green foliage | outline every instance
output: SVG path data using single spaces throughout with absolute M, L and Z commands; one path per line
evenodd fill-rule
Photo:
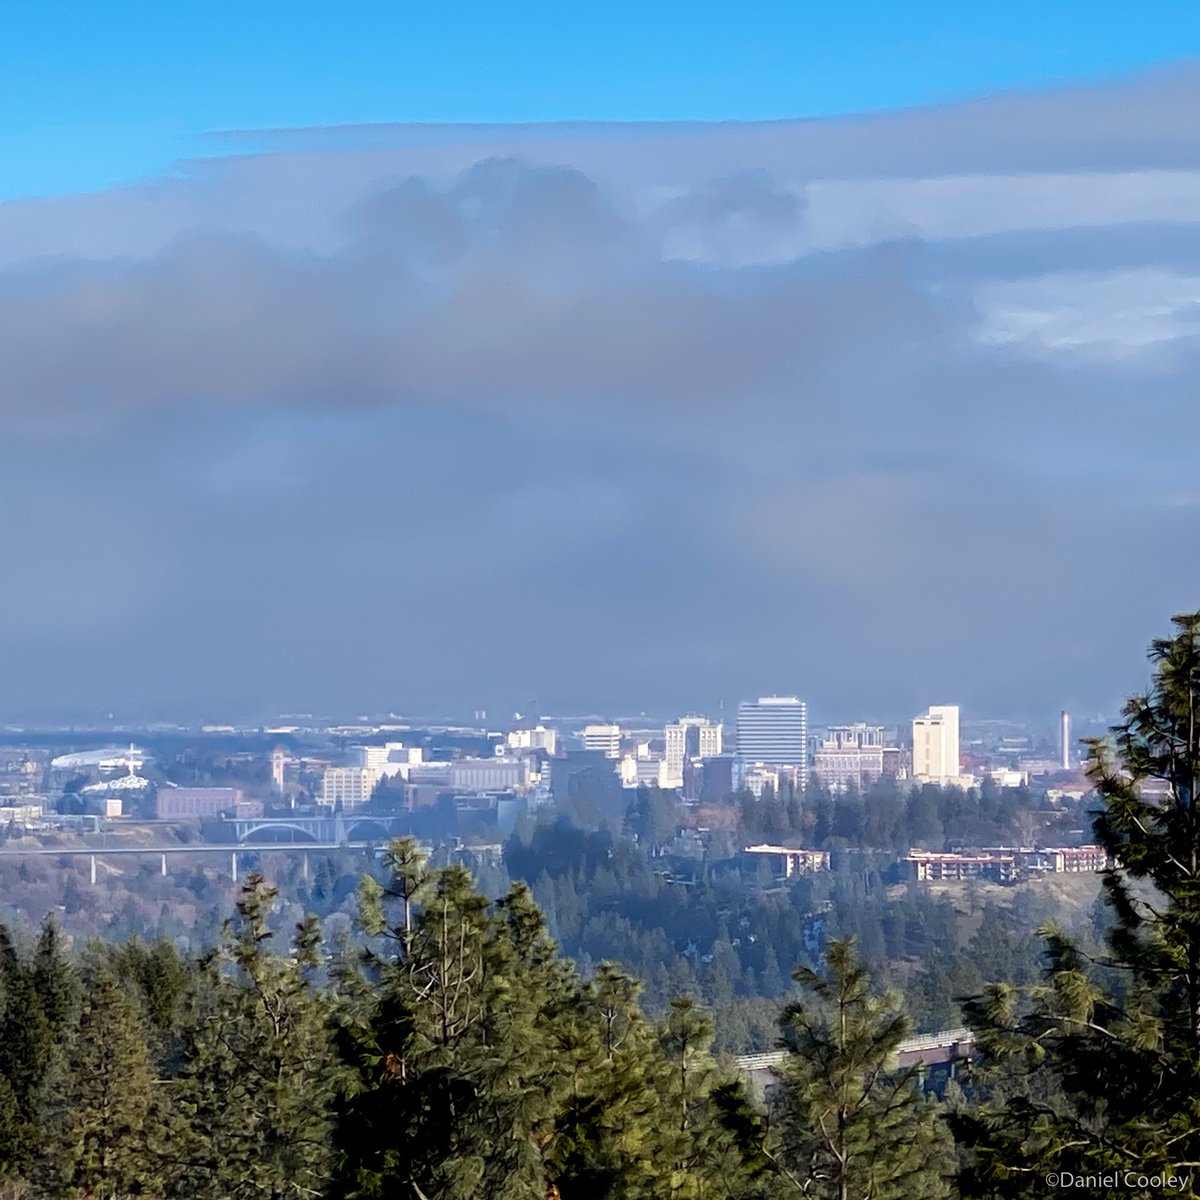
M 76 1028 L 72 1032 L 69 1065 L 55 1117 L 47 1123 L 54 1140 L 44 1148 L 47 1159 L 40 1171 L 47 1189 L 67 1197 L 85 1197 L 108 1200 L 156 1191 L 158 1165 L 156 1114 L 153 1109 L 155 1075 L 143 1016 L 137 1000 L 107 966 L 100 966 L 87 983 Z
M 154 1030 L 165 1033 L 175 1026 L 190 980 L 189 968 L 171 943 L 161 939 L 148 946 L 139 939 L 135 938 L 119 945 L 106 948 L 114 971 L 131 985 L 141 1002 L 147 1019 Z
M 347 1196 L 502 1197 L 625 1198 L 734 1196 L 731 1184 L 751 1177 L 741 1164 L 739 1142 L 720 1123 L 725 1110 L 738 1113 L 735 1084 L 725 1079 L 724 1110 L 708 1099 L 717 1076 L 708 1051 L 712 1024 L 694 1005 L 681 1000 L 660 1032 L 645 1019 L 638 1004 L 638 982 L 613 964 L 603 963 L 589 980 L 560 957 L 527 887 L 516 885 L 496 904 L 488 904 L 459 867 L 427 871 L 413 844 L 402 841 L 391 848 L 389 883 L 363 887 L 362 924 L 379 942 L 357 967 L 340 971 L 339 1042 L 353 1074 L 339 1107 L 337 1191 Z
M 1200 1153 L 1200 772 L 1200 613 L 1175 618 L 1175 635 L 1152 643 L 1153 683 L 1148 693 L 1131 698 L 1110 737 L 1092 742 L 1089 772 L 1104 805 L 1095 818 L 1095 833 L 1115 864 L 1105 879 L 1105 899 L 1112 914 L 1106 952 L 1091 956 L 1053 927 L 1045 930 L 1048 964 L 1043 980 L 1023 988 L 1004 981 L 983 991 L 970 1007 L 989 1066 L 977 1083 L 986 1101 L 957 1120 L 966 1155 L 963 1184 L 969 1194 L 1020 1196 L 1046 1171 L 1163 1173 L 1190 1176 Z M 1147 799 L 1143 786 L 1153 780 L 1164 786 L 1164 799 Z
M 217 1200 L 221 1197 L 302 1197 L 322 1194 L 328 1179 L 332 1154 L 330 1109 L 337 1082 L 337 1068 L 327 1031 L 328 1001 L 315 985 L 321 934 L 312 918 L 297 927 L 289 955 L 273 953 L 269 919 L 276 892 L 259 876 L 249 878 L 237 907 L 237 920 L 229 922 L 220 948 L 199 965 L 182 1020 L 183 1065 L 173 1088 L 171 1139 L 167 1150 L 169 1191 L 182 1200 Z
M 896 1050 L 911 1028 L 895 993 L 875 994 L 870 977 L 857 958 L 852 939 L 831 942 L 823 973 L 802 967 L 795 974 L 803 997 L 785 1008 L 780 1027 L 789 1053 L 774 1100 L 777 1142 L 773 1152 L 783 1173 L 803 1195 L 841 1200 L 891 1200 L 903 1197 L 948 1197 L 953 1158 L 949 1133 L 932 1101 L 922 1095 L 917 1067 L 899 1068 Z
M 714 1029 L 711 1017 L 690 997 L 674 997 L 658 1030 L 659 1046 L 666 1063 L 657 1086 L 661 1116 L 659 1130 L 660 1194 L 687 1200 L 716 1200 L 730 1194 L 757 1195 L 771 1173 L 771 1165 L 762 1148 L 764 1121 L 752 1110 L 740 1079 L 722 1075 L 710 1053 Z M 668 1163 L 671 1174 L 661 1179 Z
M 885 775 L 860 792 L 854 787 L 834 797 L 819 779 L 814 777 L 801 797 L 789 789 L 777 795 L 768 788 L 759 799 L 747 793 L 738 798 L 740 832 L 744 840 L 777 842 L 795 839 L 813 847 L 902 852 L 914 847 L 941 849 L 947 841 L 978 845 L 1022 844 L 1028 841 L 1029 822 L 1036 803 L 1026 789 L 1000 789 L 988 780 L 978 789 L 964 790 L 930 784 L 908 787 Z
M 64 1036 L 73 1023 L 79 1003 L 79 985 L 74 968 L 67 954 L 63 936 L 56 917 L 50 914 L 44 921 L 34 953 L 32 967 L 32 982 L 33 990 L 53 1037 L 58 1040 Z
M 673 792 L 664 791 L 657 787 L 642 787 L 637 788 L 634 800 L 630 806 L 626 818 L 626 826 L 633 837 L 653 855 L 674 835 L 679 826 L 678 802 Z
M 743 829 L 734 845 L 773 833 L 801 838 L 806 844 L 843 844 L 833 852 L 834 870 L 778 884 L 764 867 L 761 874 L 733 860 L 653 858 L 656 843 L 645 822 L 668 805 L 669 794 L 645 788 L 632 802 L 626 825 L 638 839 L 579 829 L 553 810 L 526 824 L 504 849 L 509 874 L 528 883 L 557 942 L 586 972 L 608 959 L 643 980 L 641 1003 L 652 1020 L 662 1019 L 671 995 L 694 994 L 715 1014 L 717 1050 L 738 1053 L 769 1050 L 776 1040 L 776 1005 L 789 983 L 781 965 L 815 965 L 826 938 L 855 936 L 865 962 L 883 983 L 903 986 L 916 1027 L 931 1031 L 962 1023 L 960 1000 L 994 977 L 1029 983 L 1041 967 L 1041 945 L 1033 931 L 1053 903 L 1047 893 L 1014 922 L 1015 890 L 1010 901 L 971 912 L 962 904 L 913 884 L 897 896 L 891 849 L 849 848 L 875 843 L 882 847 L 909 844 L 912 805 L 931 804 L 941 824 L 959 834 L 1002 840 L 1024 821 L 1032 804 L 1029 797 L 988 786 L 975 793 L 929 786 L 911 794 L 887 779 L 864 794 L 832 798 L 818 783 L 801 798 L 792 793 L 741 798 Z M 753 824 L 772 805 L 785 823 L 772 829 Z
M 20 1176 L 31 1168 L 36 1159 L 39 1128 L 45 1119 L 54 1073 L 60 1061 L 61 1050 L 41 1003 L 34 965 L 20 960 L 6 928 L 0 925 L 0 995 L 4 1007 L 0 1020 L 0 1169 L 10 1175 Z

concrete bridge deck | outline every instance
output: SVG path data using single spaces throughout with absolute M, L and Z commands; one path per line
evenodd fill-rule
M 974 1034 L 968 1027 L 960 1027 L 929 1034 L 919 1035 L 902 1041 L 897 1048 L 898 1067 L 905 1069 L 915 1066 L 935 1067 L 949 1065 L 953 1070 L 953 1064 L 969 1059 L 974 1045 Z M 747 1078 L 754 1091 L 761 1096 L 776 1078 L 775 1071 L 788 1057 L 788 1051 L 778 1051 L 737 1057 L 735 1061 L 738 1068 Z
M 308 878 L 308 855 L 310 851 L 379 850 L 381 843 L 372 841 L 312 842 L 271 842 L 206 843 L 202 842 L 164 846 L 140 846 L 120 845 L 116 846 L 0 848 L 0 859 L 31 857 L 82 858 L 89 861 L 89 876 L 92 884 L 97 883 L 97 860 L 103 858 L 153 857 L 159 859 L 161 876 L 168 875 L 168 858 L 183 855 L 197 856 L 219 854 L 228 856 L 230 878 L 236 882 L 239 876 L 239 859 L 262 854 L 277 853 L 302 856 L 303 877 Z

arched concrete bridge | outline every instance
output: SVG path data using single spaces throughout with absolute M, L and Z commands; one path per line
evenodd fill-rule
M 224 827 L 231 835 L 234 842 L 250 844 L 264 844 L 281 842 L 343 844 L 355 841 L 386 841 L 398 835 L 407 817 L 370 814 L 340 813 L 327 817 L 289 817 L 225 818 Z

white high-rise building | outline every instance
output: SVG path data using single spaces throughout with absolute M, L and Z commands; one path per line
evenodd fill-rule
M 522 728 L 508 732 L 506 741 L 509 748 L 515 750 L 539 750 L 553 756 L 557 749 L 557 731 L 539 724 L 533 728 Z
M 615 724 L 591 724 L 584 727 L 582 734 L 582 738 L 585 749 L 595 751 L 600 751 L 610 758 L 616 759 L 620 757 L 620 749 L 621 731 L 619 726 Z
M 808 738 L 807 705 L 794 696 L 762 696 L 755 702 L 744 702 L 739 706 L 737 720 L 737 757 L 743 769 L 757 765 L 791 767 L 795 769 L 797 784 L 802 787 L 808 782 Z
M 719 723 L 706 723 L 698 727 L 698 747 L 696 757 L 702 760 L 713 757 L 717 757 L 723 753 L 723 724 Z
M 670 782 L 665 786 L 678 787 L 683 785 L 684 764 L 690 761 L 714 757 L 722 753 L 723 729 L 721 723 L 712 723 L 705 717 L 685 716 L 675 723 L 666 725 L 664 729 L 664 750 L 665 776 Z
M 914 718 L 912 725 L 913 737 L 912 771 L 916 778 L 936 782 L 951 781 L 960 779 L 959 706 L 931 706 L 925 714 Z

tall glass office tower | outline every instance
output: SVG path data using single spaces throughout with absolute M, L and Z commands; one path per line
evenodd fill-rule
M 739 706 L 737 718 L 737 756 L 743 767 L 757 764 L 797 768 L 798 783 L 806 784 L 808 776 L 808 728 L 806 703 L 793 696 L 768 696 L 759 698 L 756 702 L 744 702 Z

